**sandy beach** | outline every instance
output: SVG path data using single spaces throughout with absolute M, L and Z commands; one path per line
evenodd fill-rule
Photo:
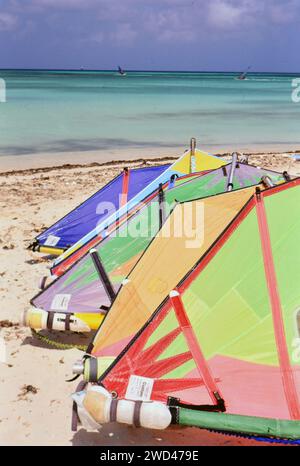
M 42 152 L 27 154 L 19 154 L 7 155 L 1 154 L 0 163 L 0 173 L 20 170 L 50 168 L 64 165 L 79 166 L 93 164 L 98 164 L 108 166 L 111 164 L 115 164 L 119 161 L 136 161 L 140 162 L 148 160 L 157 160 L 161 158 L 165 161 L 174 160 L 187 149 L 189 149 L 189 144 L 174 147 L 161 145 L 150 147 L 145 147 L 137 145 L 129 148 L 121 147 L 117 149 L 99 150 L 72 151 L 54 152 Z M 262 153 L 268 156 L 267 164 L 275 155 L 278 163 L 278 156 L 294 154 L 300 152 L 297 146 L 277 144 L 265 147 L 259 144 L 241 145 L 236 146 L 212 145 L 203 144 L 198 139 L 197 144 L 204 151 L 218 155 L 230 154 L 234 151 L 238 151 L 247 154 L 251 154 L 251 159 L 254 163 L 256 153 L 259 160 L 264 160 Z
M 70 395 L 76 388 L 77 382 L 66 382 L 72 375 L 72 363 L 81 357 L 80 351 L 75 349 L 61 350 L 52 348 L 32 337 L 30 331 L 19 326 L 18 322 L 20 314 L 29 304 L 29 300 L 37 293 L 39 277 L 46 275 L 52 259 L 25 249 L 37 234 L 60 218 L 113 178 L 125 166 L 136 167 L 151 163 L 164 163 L 179 155 L 184 148 L 157 150 L 153 148 L 123 152 L 111 151 L 110 156 L 106 161 L 95 152 L 80 157 L 71 153 L 46 157 L 39 155 L 24 157 L 0 157 L 0 205 L 1 209 L 0 270 L 0 335 L 6 342 L 6 363 L 0 363 L 0 445 L 190 445 L 261 445 L 261 443 L 190 428 L 172 428 L 165 432 L 144 430 L 113 424 L 105 426 L 100 433 L 89 433 L 79 428 L 77 433 L 71 433 L 71 402 Z M 291 159 L 289 151 L 294 152 L 290 147 L 285 153 L 259 152 L 250 155 L 249 163 L 300 176 L 300 164 Z M 86 344 L 90 337 L 78 337 L 80 342 Z

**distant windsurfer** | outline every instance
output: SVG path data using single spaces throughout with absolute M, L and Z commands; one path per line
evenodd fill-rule
M 246 71 L 242 72 L 236 79 L 241 80 L 245 80 L 247 79 L 247 75 L 251 67 L 249 66 Z
M 126 72 L 119 66 L 118 67 L 118 71 L 119 75 L 124 76 L 126 76 Z

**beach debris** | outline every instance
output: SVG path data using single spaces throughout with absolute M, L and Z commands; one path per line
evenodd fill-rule
M 56 399 L 54 399 L 50 401 L 50 406 L 54 405 L 55 404 L 59 404 L 57 405 L 61 404 L 61 401 Z
M 25 261 L 25 263 L 29 264 L 30 265 L 34 265 L 45 262 L 49 262 L 51 259 L 51 257 L 47 256 L 42 256 L 44 257 L 40 257 L 36 259 L 30 259 Z
M 31 385 L 24 384 L 21 388 L 21 390 L 18 396 L 18 399 L 21 400 L 26 400 L 28 395 L 35 395 L 37 394 L 39 390 L 38 388 Z
M 3 246 L 2 249 L 5 250 L 11 250 L 15 249 L 15 245 L 11 243 L 11 244 Z
M 37 394 L 38 390 L 39 389 L 31 385 L 24 385 L 22 388 L 22 393 L 26 394 L 29 393 Z
M 6 319 L 5 320 L 1 320 L 0 322 L 0 326 L 1 328 L 5 328 L 18 327 L 19 325 L 19 323 L 13 322 L 9 321 L 11 320 Z

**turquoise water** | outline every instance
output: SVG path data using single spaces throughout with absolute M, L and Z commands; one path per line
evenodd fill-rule
M 256 145 L 266 146 L 300 144 L 300 104 L 293 103 L 291 97 L 293 76 L 274 74 L 250 74 L 247 81 L 234 80 L 234 73 L 191 73 L 129 72 L 126 77 L 120 77 L 115 72 L 17 71 L 0 71 L 0 78 L 6 79 L 7 103 L 0 103 L 0 155 L 99 149 L 124 147 L 171 146 L 185 145 L 191 136 L 196 136 L 200 144 L 214 148 L 231 145 L 235 148 Z

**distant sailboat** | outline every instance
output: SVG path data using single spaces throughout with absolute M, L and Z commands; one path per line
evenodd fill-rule
M 126 76 L 126 72 L 119 66 L 118 67 L 118 74 L 122 76 Z
M 249 66 L 246 71 L 242 72 L 237 78 L 234 79 L 241 80 L 245 80 L 247 79 L 247 75 L 249 71 L 252 68 Z

